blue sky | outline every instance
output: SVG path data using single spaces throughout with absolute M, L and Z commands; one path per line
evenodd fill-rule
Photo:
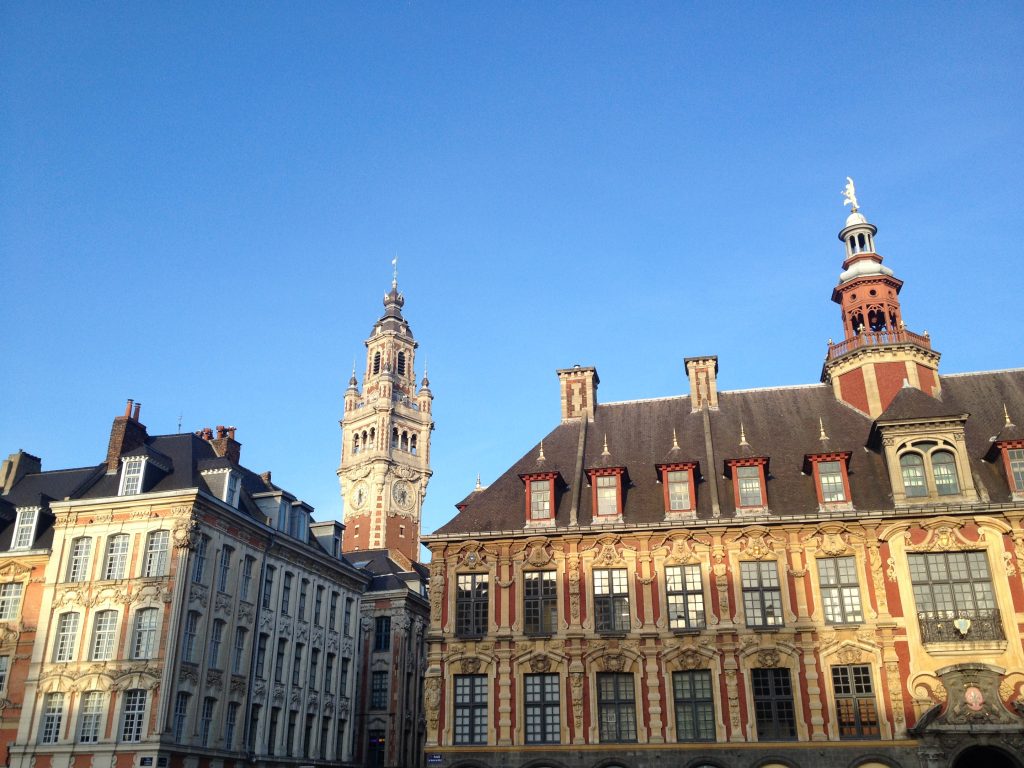
M 0 3 L 0 251 L 3 393 L 0 399 L 0 454 L 25 448 L 51 468 L 99 463 L 112 419 L 133 396 L 152 435 L 224 424 L 238 425 L 244 462 L 315 505 L 321 519 L 341 514 L 336 478 L 343 390 L 390 283 L 390 261 L 397 252 L 405 307 L 435 392 L 434 470 L 422 523 L 425 533 L 446 522 L 479 473 L 487 484 L 558 422 L 557 370 L 578 363 L 599 369 L 601 402 L 687 393 L 683 357 L 717 353 L 722 389 L 817 382 L 828 338 L 841 336 L 838 308 L 828 300 L 841 266 L 842 187 L 847 174 L 856 179 L 862 212 L 879 227 L 876 245 L 900 279 L 906 324 L 931 333 L 945 373 L 1021 366 L 1020 277 L 1024 7 L 1019 3 L 948 4 L 430 3 L 195 3 L 93 4 Z

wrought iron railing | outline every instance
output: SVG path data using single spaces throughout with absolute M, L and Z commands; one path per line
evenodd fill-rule
M 927 349 L 931 348 L 930 336 L 918 334 L 904 328 L 890 331 L 864 331 L 853 337 L 842 341 L 829 344 L 828 359 L 832 360 L 856 349 L 867 347 L 873 347 L 909 343 L 915 343 Z
M 969 611 L 928 611 L 918 612 L 918 619 L 923 643 L 942 642 L 993 641 L 1005 639 L 999 609 L 992 609 Z

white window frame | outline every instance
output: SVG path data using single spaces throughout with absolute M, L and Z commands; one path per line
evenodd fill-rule
M 0 585 L 0 621 L 9 621 L 16 620 L 20 614 L 20 607 L 24 591 L 24 583 L 18 582 L 9 582 Z
M 230 574 L 231 560 L 234 549 L 229 546 L 224 546 L 221 550 L 218 560 L 217 591 L 221 593 L 228 593 L 228 583 Z
M 137 611 L 135 616 L 131 650 L 131 659 L 149 659 L 155 657 L 157 633 L 159 626 L 159 608 L 142 608 Z
M 22 507 L 17 510 L 17 518 L 11 546 L 11 550 L 29 550 L 34 542 L 40 507 Z
M 46 694 L 43 700 L 43 708 L 40 725 L 39 743 L 44 744 L 56 744 L 60 739 L 64 713 L 64 692 L 51 692 Z
M 106 661 L 113 658 L 118 622 L 118 612 L 114 610 L 102 610 L 95 615 L 93 627 L 93 639 L 90 658 L 93 661 Z
M 104 692 L 96 690 L 83 692 L 80 700 L 78 738 L 78 743 L 97 743 L 102 735 L 101 730 L 103 722 L 104 706 Z
M 115 580 L 124 579 L 126 575 L 128 557 L 130 546 L 130 536 L 126 534 L 116 534 L 108 537 L 104 565 L 103 580 Z
M 77 634 L 81 617 L 81 613 L 70 611 L 59 615 L 57 620 L 54 641 L 54 650 L 53 661 L 57 663 L 68 662 L 74 658 Z
M 120 741 L 127 743 L 136 743 L 142 741 L 144 731 L 146 707 L 148 702 L 148 692 L 144 689 L 130 689 L 125 691 L 122 709 Z
M 169 575 L 170 531 L 165 529 L 161 529 L 147 533 L 145 558 L 142 577 L 163 577 Z
M 224 492 L 224 501 L 231 506 L 237 508 L 239 500 L 241 487 L 241 478 L 236 472 L 228 472 L 225 479 Z
M 127 457 L 122 459 L 122 468 L 118 496 L 136 495 L 143 492 L 143 480 L 147 461 L 145 457 Z
M 74 538 L 71 543 L 66 582 L 83 582 L 89 579 L 89 568 L 92 546 L 92 538 L 83 536 Z
M 6 693 L 7 682 L 10 668 L 10 656 L 0 656 L 0 696 Z

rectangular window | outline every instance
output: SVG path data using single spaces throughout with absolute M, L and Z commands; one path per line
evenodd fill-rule
M 216 700 L 210 697 L 205 697 L 203 703 L 200 720 L 200 738 L 202 747 L 208 747 L 210 742 L 210 734 Z
M 288 724 L 286 737 L 286 753 L 289 757 L 293 755 L 298 712 L 292 711 L 288 712 Z
M 599 728 L 599 738 L 602 743 L 627 742 L 637 742 L 636 712 L 633 674 L 625 673 L 597 673 Z
M 233 652 L 232 669 L 232 674 L 241 674 L 242 672 L 245 655 L 245 650 L 247 630 L 241 627 L 236 627 Z
M 278 726 L 280 717 L 280 707 L 272 707 L 267 732 L 267 754 L 274 757 L 276 747 Z
M 279 637 L 277 645 L 277 649 L 275 661 L 274 676 L 275 683 L 283 681 L 287 644 L 287 640 Z
M 777 565 L 775 562 L 741 562 L 741 576 L 746 623 L 747 627 L 771 627 L 783 625 L 782 604 Z
M 853 556 L 845 557 L 818 559 L 819 578 L 825 621 L 830 624 L 842 624 L 861 623 L 863 619 L 859 586 L 856 570 L 856 561 Z
M 64 694 L 59 692 L 45 694 L 43 706 L 43 715 L 41 720 L 39 741 L 43 744 L 56 744 L 60 738 L 64 709 Z
M 595 569 L 593 573 L 594 593 L 595 627 L 598 632 L 628 632 L 631 624 L 629 601 L 627 569 Z
M 299 686 L 302 660 L 304 649 L 304 643 L 296 643 L 294 648 L 291 681 L 293 686 Z
M 1017 491 L 1024 491 L 1024 448 L 1007 449 L 1007 455 L 1010 467 L 1010 473 L 1013 484 L 1013 489 Z
M 666 473 L 668 486 L 669 511 L 687 511 L 693 509 L 690 490 L 690 470 L 673 470 Z
M 99 741 L 103 714 L 104 694 L 99 691 L 88 691 L 83 694 L 80 701 L 79 736 L 77 740 L 81 743 L 95 743 Z
M 250 556 L 245 556 L 243 563 L 240 591 L 240 599 L 248 602 L 250 598 L 249 595 L 251 587 L 253 568 L 256 559 Z
M 374 651 L 389 651 L 391 646 L 391 618 L 388 616 L 377 616 L 375 620 L 374 645 Z
M 129 545 L 129 535 L 120 534 L 109 537 L 107 544 L 107 548 L 103 578 L 107 580 L 123 579 L 125 575 Z
M 555 674 L 528 674 L 524 676 L 526 744 L 554 744 L 561 742 L 560 723 L 560 705 L 559 676 Z
M 157 637 L 157 630 L 159 611 L 155 608 L 147 608 L 136 611 L 131 651 L 133 659 L 149 659 L 155 656 Z
M 709 669 L 673 672 L 673 689 L 675 708 L 675 717 L 677 740 L 681 742 L 696 741 L 715 741 L 715 724 L 711 674 Z
M 237 724 L 238 713 L 240 705 L 238 702 L 230 702 L 228 706 L 225 724 L 224 738 L 225 744 L 225 749 L 232 750 L 234 746 L 235 735 Z
M 67 574 L 67 581 L 72 582 L 80 582 L 88 580 L 88 570 L 92 543 L 92 539 L 87 537 L 81 537 L 73 540 L 70 549 L 69 564 Z
M 880 731 L 870 669 L 868 665 L 834 666 L 832 672 L 833 688 L 836 702 L 838 731 L 841 739 L 880 739 Z
M 371 698 L 370 705 L 371 709 L 386 709 L 388 702 L 388 672 L 384 671 L 375 671 L 372 673 L 371 686 Z
M 529 571 L 524 573 L 524 633 L 532 635 L 551 635 L 557 631 L 557 573 L 553 571 Z
M 488 574 L 457 574 L 456 612 L 456 635 L 463 637 L 477 637 L 485 635 L 487 631 L 488 609 L 489 605 L 488 590 Z
M 545 479 L 543 480 L 533 480 L 529 481 L 530 500 L 530 520 L 546 520 L 551 518 L 551 480 Z
M 111 659 L 113 655 L 118 612 L 110 610 L 97 612 L 94 622 L 94 629 L 91 659 L 95 661 Z
M 121 481 L 118 495 L 123 496 L 139 494 L 142 490 L 142 482 L 145 465 L 145 458 L 132 458 L 123 460 Z
M 315 591 L 314 614 L 314 622 L 315 626 L 321 626 L 322 618 L 323 597 L 325 589 L 324 587 L 318 585 Z
M 223 640 L 223 631 L 225 626 L 225 622 L 221 620 L 214 620 L 212 629 L 209 649 L 208 666 L 212 669 L 220 669 L 220 653 Z
M 779 741 L 796 739 L 795 711 L 789 670 L 782 668 L 752 669 L 752 685 L 758 741 Z
M 837 461 L 820 461 L 816 463 L 818 474 L 822 501 L 826 503 L 831 502 L 846 502 L 846 494 L 841 463 Z
M 36 524 L 39 511 L 38 507 L 32 508 L 23 508 L 18 510 L 14 536 L 11 549 L 29 549 L 34 541 L 35 537 Z
M 277 569 L 273 566 L 268 565 L 265 569 L 264 578 L 262 600 L 262 608 L 267 610 L 271 609 L 274 578 Z
M 293 574 L 289 572 L 285 572 L 283 581 L 280 610 L 283 615 L 288 615 L 290 612 L 290 605 L 291 587 L 293 579 Z
M 0 619 L 5 621 L 17 619 L 19 617 L 22 594 L 24 589 L 24 584 L 20 583 L 5 583 L 0 585 Z
M 258 639 L 256 662 L 255 676 L 260 679 L 265 679 L 265 667 L 267 646 L 269 639 L 269 635 L 261 633 Z
M 985 552 L 981 551 L 943 552 L 907 555 L 923 642 L 956 642 L 966 640 L 1001 640 L 1005 638 L 995 599 Z M 969 620 L 966 625 L 958 629 L 954 623 L 960 620 Z
M 256 738 L 260 719 L 261 705 L 257 704 L 253 704 L 250 709 L 248 739 L 247 747 L 250 752 L 254 752 L 256 745 Z
M 459 745 L 480 744 L 487 744 L 487 675 L 454 675 L 455 696 L 454 713 L 454 743 Z
M 148 691 L 135 689 L 126 691 L 124 700 L 121 737 L 121 741 L 128 742 L 136 742 L 141 741 L 142 737 L 145 711 Z
M 149 533 L 147 537 L 146 550 L 143 571 L 143 577 L 159 577 L 169 575 L 169 550 L 170 532 L 166 530 L 157 530 Z
M 221 549 L 218 569 L 217 590 L 222 593 L 227 593 L 228 591 L 231 561 L 233 550 L 231 547 L 226 546 Z
M 613 516 L 619 514 L 618 496 L 619 494 L 619 477 L 616 475 L 601 475 L 596 477 L 596 482 L 597 516 Z
M 174 741 L 179 743 L 182 741 L 187 717 L 190 694 L 186 692 L 178 692 L 176 696 L 173 715 L 173 735 Z
M 348 696 L 348 682 L 350 662 L 350 658 L 342 658 L 341 663 L 339 691 L 342 696 Z
M 233 472 L 229 472 L 227 476 L 227 481 L 225 487 L 225 502 L 231 506 L 237 507 L 239 498 L 240 488 L 240 479 L 238 475 Z
M 677 630 L 701 629 L 705 626 L 704 598 L 701 581 L 701 569 L 699 564 L 677 566 L 667 566 L 665 570 L 667 601 L 670 629 Z
M 334 688 L 334 678 L 335 654 L 330 652 L 326 654 L 325 662 L 324 685 L 324 690 L 328 692 L 333 692 Z
M 79 624 L 80 614 L 72 612 L 61 614 L 58 620 L 54 648 L 54 662 L 67 662 L 72 660 L 74 653 L 74 648 Z
M 354 603 L 354 599 L 350 597 L 346 597 L 345 602 L 342 631 L 347 636 L 352 635 L 352 616 Z M 333 601 L 334 597 L 332 594 L 332 610 L 331 627 L 333 630 L 334 624 L 334 608 Z
M 306 621 L 306 609 L 307 605 L 309 581 L 306 579 L 302 579 L 300 583 L 299 598 L 297 613 L 297 617 L 301 620 Z
M 197 538 L 193 555 L 192 582 L 197 583 L 202 583 L 204 577 L 209 537 L 201 533 Z
M 741 466 L 735 468 L 740 507 L 759 507 L 764 506 L 761 478 L 761 468 L 757 466 Z
M 311 650 L 308 679 L 308 685 L 310 689 L 316 689 L 318 681 L 317 679 L 320 653 L 321 653 L 320 649 L 315 648 Z
M 6 693 L 6 687 L 10 665 L 10 656 L 0 656 L 0 696 Z
M 195 644 L 197 635 L 198 623 L 200 616 L 198 612 L 190 611 L 187 615 L 184 623 L 183 632 L 182 657 L 184 662 L 194 662 Z

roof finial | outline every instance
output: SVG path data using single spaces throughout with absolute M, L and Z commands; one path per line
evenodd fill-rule
M 607 435 L 605 432 L 604 436 L 602 456 L 609 456 L 610 454 L 608 448 Z
M 745 428 L 741 420 L 740 427 L 740 446 L 744 446 L 749 447 L 749 444 L 746 439 L 745 434 Z
M 397 270 L 398 256 L 396 251 L 396 254 L 392 261 L 393 271 L 393 288 L 397 288 L 397 280 L 398 268 Z
M 847 183 L 842 193 L 845 199 L 844 202 L 844 206 L 848 204 L 853 208 L 851 212 L 855 213 L 859 211 L 858 202 L 856 196 L 855 186 L 852 178 L 848 176 L 847 178 Z
M 819 416 L 819 427 L 820 429 L 819 440 L 824 441 L 830 440 L 824 428 L 823 423 L 823 419 Z
M 475 490 L 480 490 L 482 489 L 481 482 L 481 476 L 479 472 L 478 472 L 476 476 L 476 479 Z
M 677 428 L 673 427 L 672 438 L 673 436 L 672 445 L 672 450 L 678 450 L 679 448 L 677 437 L 676 429 Z
M 544 448 L 543 444 L 543 440 L 540 440 L 539 453 L 537 460 L 538 462 L 545 461 Z
M 1004 402 L 1004 414 L 1005 422 L 1004 427 L 1011 427 L 1015 426 L 1011 420 L 1009 416 L 1007 407 Z

